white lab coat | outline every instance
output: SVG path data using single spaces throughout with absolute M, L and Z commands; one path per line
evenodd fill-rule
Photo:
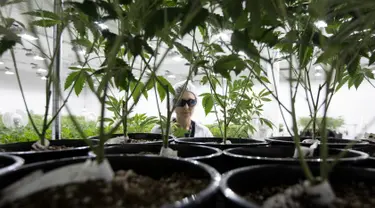
M 195 123 L 195 132 L 194 137 L 213 137 L 213 135 L 207 127 L 203 125 L 196 122 Z M 161 129 L 159 125 L 156 125 L 151 131 L 151 133 L 154 133 L 161 134 Z

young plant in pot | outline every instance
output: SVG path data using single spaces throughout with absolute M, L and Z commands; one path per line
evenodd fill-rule
M 22 29 L 23 33 L 27 34 L 24 24 L 10 17 L 6 17 L 4 12 L 0 13 L 2 26 L 6 35 L 2 39 L 5 44 L 1 44 L 1 56 L 6 52 L 10 53 L 12 63 L 16 76 L 17 82 L 28 117 L 32 126 L 40 139 L 35 142 L 26 142 L 0 145 L 0 150 L 24 157 L 27 162 L 42 160 L 43 157 L 53 159 L 53 157 L 63 157 L 62 151 L 66 156 L 75 156 L 87 154 L 88 149 L 88 145 L 92 145 L 93 142 L 86 143 L 84 140 L 61 140 L 60 136 L 60 132 L 52 132 L 52 142 L 46 136 L 52 125 L 57 120 L 60 113 L 66 104 L 73 91 L 71 89 L 64 98 L 60 91 L 59 72 L 56 71 L 57 65 L 61 64 L 59 57 L 62 33 L 70 21 L 68 17 L 68 10 L 63 10 L 56 14 L 49 11 L 42 10 L 36 2 L 36 4 L 26 3 L 28 9 L 24 14 L 27 18 L 27 26 L 31 29 L 31 33 L 36 37 L 41 36 L 46 36 L 46 43 L 49 47 L 45 51 L 45 45 L 43 45 L 41 39 L 37 38 L 35 43 L 20 38 L 18 32 L 17 27 Z M 21 80 L 26 79 L 22 76 L 19 56 L 17 56 L 18 51 L 15 47 L 22 44 L 25 47 L 30 47 L 44 59 L 44 69 L 39 70 L 45 80 L 44 96 L 45 104 L 42 126 L 37 126 L 32 116 L 31 110 L 26 98 L 25 88 Z M 52 26 L 56 29 L 55 34 L 55 42 L 51 45 L 48 35 L 47 28 Z M 62 103 L 54 107 L 53 115 L 49 116 L 51 110 L 52 100 L 62 97 Z M 8 1 L 4 6 L 21 7 L 20 1 Z M 36 5 L 37 9 L 33 9 Z M 21 9 L 19 11 L 26 11 Z M 44 152 L 50 156 L 45 155 Z
M 198 1 L 192 5 L 190 1 L 181 5 L 169 1 L 167 8 L 163 1 L 124 1 L 108 3 L 107 1 L 86 1 L 80 2 L 70 2 L 75 8 L 83 11 L 87 18 L 94 14 L 93 8 L 114 11 L 110 16 L 119 22 L 120 27 L 105 55 L 106 65 L 103 69 L 103 76 L 99 87 L 93 91 L 99 99 L 101 106 L 101 114 L 99 144 L 92 149 L 95 154 L 95 159 L 88 157 L 64 159 L 29 165 L 1 177 L 0 181 L 1 197 L 1 207 L 143 207 L 214 207 L 215 197 L 218 187 L 220 176 L 213 168 L 195 161 L 175 158 L 144 156 L 105 156 L 104 144 L 121 125 L 122 121 L 117 121 L 107 133 L 104 124 L 105 102 L 108 97 L 108 90 L 112 77 L 112 73 L 116 66 L 117 53 L 120 51 L 123 38 L 128 34 L 126 25 L 131 22 L 145 30 L 149 29 L 149 25 L 143 25 L 138 23 L 154 20 L 158 17 L 164 17 L 172 12 L 175 16 L 165 19 L 161 22 L 153 22 L 155 32 L 167 39 L 166 32 L 170 33 L 172 27 L 190 25 L 188 30 L 178 30 L 177 37 L 172 38 L 171 42 L 195 28 L 201 21 L 205 21 L 206 17 L 202 18 L 202 12 L 206 14 L 208 10 Z M 72 116 L 72 120 L 83 138 L 85 137 L 78 122 Z M 160 67 L 163 58 L 160 59 L 153 70 L 155 74 Z M 172 46 L 168 46 L 167 50 L 161 53 L 161 57 L 165 57 Z M 141 90 L 141 93 L 147 89 L 147 83 L 151 82 L 152 76 Z M 139 36 L 138 40 L 143 40 L 148 45 L 144 36 Z M 168 133 L 164 138 L 168 141 Z M 107 43 L 112 40 L 105 38 Z M 161 48 L 157 46 L 156 51 Z M 153 55 L 158 56 L 158 52 Z
M 232 80 L 231 73 L 234 72 L 237 76 L 244 70 L 245 64 L 241 56 L 237 52 L 230 55 L 221 55 L 226 52 L 219 44 L 215 43 L 206 30 L 202 35 L 204 40 L 198 54 L 208 63 L 203 66 L 203 76 L 201 82 L 204 85 L 209 85 L 210 93 L 204 93 L 200 95 L 206 115 L 210 113 L 214 113 L 218 122 L 221 134 L 221 138 L 203 138 L 198 137 L 192 138 L 178 138 L 175 142 L 189 144 L 201 144 L 224 148 L 247 145 L 254 145 L 267 144 L 264 142 L 247 138 L 228 138 L 228 128 L 231 124 L 240 125 L 239 131 L 253 132 L 257 131 L 251 123 L 252 118 L 259 117 L 260 122 L 266 124 L 272 129 L 272 123 L 268 120 L 262 117 L 263 103 L 270 100 L 266 97 L 270 94 L 264 90 L 257 93 L 253 89 L 254 85 L 252 76 L 249 72 L 247 76 L 240 76 Z M 231 53 L 231 46 L 227 45 L 229 51 Z M 220 88 L 222 92 L 219 92 Z M 218 75 L 220 72 L 221 76 Z
M 375 181 L 371 176 L 374 171 L 348 168 L 344 170 L 334 166 L 347 152 L 342 150 L 331 165 L 327 163 L 329 150 L 326 123 L 327 113 L 332 97 L 339 88 L 347 83 L 356 83 L 357 88 L 363 79 L 367 78 L 366 69 L 361 68 L 360 59 L 367 56 L 369 49 L 367 45 L 372 32 L 368 31 L 357 35 L 354 31 L 363 29 L 371 26 L 364 22 L 358 23 L 354 19 L 350 11 L 356 11 L 363 15 L 360 5 L 364 2 L 342 1 L 316 1 L 312 2 L 296 2 L 292 5 L 282 3 L 277 6 L 269 6 L 267 2 L 262 2 L 261 7 L 255 9 L 252 5 L 248 5 L 242 12 L 247 15 L 248 10 L 252 15 L 256 15 L 263 20 L 268 19 L 267 23 L 275 22 L 273 32 L 285 31 L 285 36 L 278 37 L 278 47 L 289 61 L 289 85 L 291 104 L 290 114 L 292 121 L 292 136 L 296 146 L 295 155 L 300 159 L 301 167 L 296 166 L 292 167 L 268 166 L 249 167 L 228 172 L 222 181 L 222 190 L 228 199 L 239 207 L 369 207 L 373 206 L 373 202 L 367 200 L 363 195 L 367 197 L 372 195 L 371 188 L 366 189 L 371 193 L 365 194 L 358 189 L 364 182 L 373 185 Z M 313 148 L 302 147 L 298 131 L 296 107 L 296 92 L 298 87 L 305 84 L 302 80 L 310 68 L 305 69 L 306 64 L 311 63 L 311 58 L 316 50 L 320 49 L 321 53 L 315 62 L 323 65 L 324 86 L 320 86 L 322 103 L 323 118 L 319 128 L 321 132 L 320 145 L 320 167 L 311 171 L 306 161 Z M 321 19 L 325 20 L 329 28 L 334 28 L 331 36 L 327 37 L 326 33 L 315 28 L 314 22 Z M 246 178 L 254 178 L 253 184 L 239 185 Z M 262 15 L 266 10 L 271 8 L 276 16 Z M 292 63 L 292 58 L 296 54 L 298 63 L 296 69 Z M 250 27 L 258 24 L 263 21 L 251 22 L 245 24 Z M 245 200 L 244 196 L 251 188 L 250 199 Z M 345 43 L 359 43 L 355 49 Z M 244 38 L 242 43 L 247 43 L 253 38 Z M 268 179 L 262 180 L 254 175 L 262 175 Z M 273 178 L 283 172 L 285 176 L 279 176 L 280 180 Z M 339 176 L 342 171 L 349 173 L 342 177 Z M 257 42 L 266 42 L 266 39 L 258 39 Z M 316 102 L 313 109 L 317 110 L 318 106 Z M 301 177 L 300 171 L 303 171 L 305 177 Z M 267 47 L 274 48 L 268 42 Z M 348 14 L 348 19 L 341 19 Z M 308 94 L 313 88 L 308 87 Z M 354 144 L 350 144 L 345 148 L 349 148 Z M 276 18 L 274 22 L 269 18 Z M 302 178 L 302 184 L 298 180 Z M 360 18 L 368 17 L 365 15 Z

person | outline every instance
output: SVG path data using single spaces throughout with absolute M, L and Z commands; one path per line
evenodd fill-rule
M 176 118 L 173 119 L 172 122 L 175 122 L 180 129 L 186 129 L 185 137 L 213 137 L 213 135 L 207 127 L 197 122 L 192 120 L 192 116 L 196 107 L 198 99 L 197 95 L 195 92 L 195 87 L 189 81 L 184 91 L 184 86 L 185 82 L 179 83 L 174 86 L 176 97 L 172 97 L 170 102 L 175 105 Z M 159 125 L 156 125 L 151 131 L 151 133 L 161 133 L 161 129 Z M 182 99 L 177 100 L 179 97 L 180 94 Z

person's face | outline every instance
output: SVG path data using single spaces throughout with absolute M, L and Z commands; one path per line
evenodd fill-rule
M 186 91 L 185 91 L 182 96 L 181 99 L 176 105 L 175 111 L 178 117 L 183 118 L 187 118 L 191 117 L 194 111 L 195 106 L 197 102 L 196 99 L 195 95 L 193 93 Z

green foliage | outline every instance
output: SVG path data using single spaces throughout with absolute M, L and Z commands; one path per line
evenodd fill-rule
M 330 117 L 326 117 L 326 127 L 327 129 L 336 130 L 345 125 L 345 121 L 342 117 L 334 118 Z M 299 124 L 302 128 L 300 129 L 305 129 L 306 127 L 311 128 L 311 118 L 309 117 L 300 117 L 298 121 L 298 126 Z M 322 117 L 318 117 L 316 118 L 317 126 L 317 130 L 319 130 L 319 128 L 321 125 L 323 119 Z
M 5 128 L 0 115 L 0 143 L 7 143 L 22 142 L 35 141 L 39 139 L 38 135 L 36 133 L 33 129 L 30 123 L 23 128 L 18 130 L 10 129 Z M 157 119 L 154 117 L 148 117 L 144 114 L 135 114 L 134 116 L 129 118 L 128 127 L 128 131 L 131 133 L 146 133 L 150 132 L 153 126 L 157 123 Z M 80 135 L 75 126 L 72 122 L 69 116 L 62 116 L 61 125 L 62 129 L 61 136 L 64 139 L 81 139 Z M 97 122 L 91 121 L 85 121 L 85 118 L 82 116 L 76 116 L 75 118 L 79 123 L 81 127 L 84 132 L 88 137 L 93 136 L 98 136 L 99 132 L 99 128 Z M 43 116 L 39 115 L 31 115 L 37 126 L 41 127 L 43 122 Z M 50 140 L 52 131 L 50 127 L 46 134 L 46 138 Z M 116 133 L 120 133 L 123 131 L 120 127 Z M 107 131 L 111 128 L 110 127 L 106 127 Z
M 247 133 L 246 128 L 243 127 L 245 126 L 239 125 L 229 125 L 227 131 L 227 137 L 230 138 L 249 138 L 248 131 Z M 222 137 L 222 133 L 221 133 L 219 124 L 210 124 L 212 125 L 207 125 L 207 126 L 215 138 L 216 137 Z

